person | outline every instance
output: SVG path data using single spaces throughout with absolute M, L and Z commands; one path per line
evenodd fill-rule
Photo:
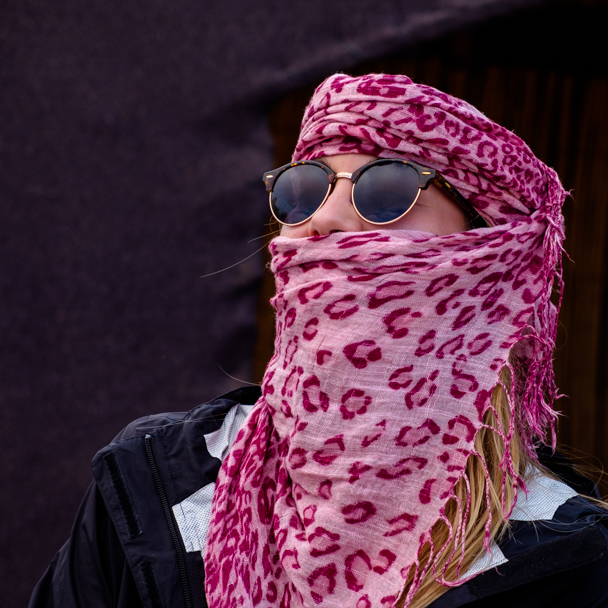
M 283 227 L 270 246 L 277 287 L 275 351 L 260 387 L 244 387 L 185 413 L 156 415 L 133 422 L 93 459 L 94 481 L 86 494 L 70 537 L 33 592 L 30 608 L 86 606 L 334 607 L 577 606 L 608 606 L 607 513 L 592 483 L 576 473 L 570 462 L 555 452 L 553 400 L 557 397 L 551 362 L 558 312 L 550 293 L 562 290 L 560 258 L 564 233 L 561 206 L 566 195 L 554 171 L 543 164 L 520 139 L 465 102 L 399 75 L 369 74 L 358 78 L 336 73 L 319 85 L 306 109 L 292 163 L 263 174 L 273 215 Z

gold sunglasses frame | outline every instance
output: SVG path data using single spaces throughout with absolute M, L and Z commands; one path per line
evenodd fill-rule
M 316 161 L 300 161 L 289 163 L 271 171 L 265 172 L 263 178 L 268 195 L 272 215 L 280 224 L 290 227 L 295 227 L 303 224 L 311 219 L 322 207 L 330 195 L 337 180 L 342 178 L 349 179 L 352 183 L 351 198 L 354 210 L 361 219 L 373 225 L 382 226 L 389 225 L 403 218 L 414 207 L 420 196 L 421 191 L 427 189 L 432 182 L 436 185 L 453 199 L 463 210 L 467 216 L 471 229 L 488 227 L 488 223 L 458 191 L 436 170 L 423 166 L 408 160 L 396 159 L 377 159 L 360 167 L 351 173 L 345 172 L 335 172 L 323 163 Z M 386 222 L 378 222 L 370 221 L 361 214 L 357 208 L 354 193 L 356 182 L 364 172 L 377 165 L 384 165 L 394 163 L 400 163 L 410 166 L 417 172 L 419 179 L 418 191 L 414 200 L 407 210 L 399 216 Z M 282 221 L 276 216 L 272 202 L 272 193 L 275 183 L 280 175 L 291 168 L 301 165 L 312 165 L 320 167 L 328 177 L 328 188 L 324 198 L 315 211 L 307 218 L 299 222 L 291 224 Z

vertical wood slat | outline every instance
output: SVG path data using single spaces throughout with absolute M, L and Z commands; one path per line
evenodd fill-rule
M 562 444 L 573 445 L 571 428 L 572 416 L 570 353 L 571 343 L 576 342 L 577 337 L 571 333 L 572 324 L 571 320 L 575 312 L 570 294 L 573 289 L 572 278 L 575 268 L 573 261 L 569 254 L 562 257 L 563 271 L 565 287 L 559 323 L 554 363 L 557 384 L 565 397 L 559 401 L 557 407 L 563 414 L 559 427 L 559 437 Z M 576 159 L 576 151 L 573 142 L 577 121 L 573 121 L 573 109 L 575 105 L 573 99 L 573 77 L 564 75 L 560 89 L 561 108 L 557 116 L 557 125 L 553 126 L 558 132 L 556 140 L 555 167 L 562 180 L 566 190 L 571 191 L 573 187 L 573 164 Z M 567 197 L 563 209 L 566 227 L 565 251 L 570 251 L 573 238 L 572 225 L 573 202 L 571 197 Z
M 570 440 L 573 445 L 592 452 L 600 458 L 605 456 L 605 403 L 600 402 L 598 390 L 605 382 L 604 371 L 599 368 L 598 363 L 606 346 L 599 341 L 602 330 L 602 320 L 606 312 L 603 284 L 605 280 L 608 213 L 608 191 L 605 186 L 608 173 L 608 120 L 606 112 L 608 105 L 608 80 L 604 78 L 591 81 L 585 89 L 577 146 L 576 171 L 573 196 L 574 200 L 570 231 L 571 236 L 570 251 L 575 264 L 568 293 L 571 304 L 570 333 L 574 338 L 570 343 L 568 351 L 572 406 Z
M 487 69 L 484 79 L 483 95 L 479 107 L 485 114 L 497 122 L 502 123 L 504 112 L 504 103 L 507 98 L 505 90 L 505 71 L 497 66 L 492 66 Z M 465 89 L 464 93 L 465 97 L 468 93 Z

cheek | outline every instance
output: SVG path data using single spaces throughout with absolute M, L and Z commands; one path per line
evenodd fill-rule
M 459 206 L 455 203 L 448 201 L 449 205 L 444 205 L 441 212 L 436 219 L 437 234 L 440 236 L 459 232 L 463 232 L 467 230 L 466 218 L 464 213 Z
M 282 225 L 280 232 L 280 236 L 293 239 L 300 238 L 304 238 L 309 236 L 308 227 L 309 222 L 298 226 L 292 227 Z
M 466 231 L 466 216 L 459 206 L 435 187 L 431 186 L 428 190 L 422 191 L 418 201 L 408 214 L 398 221 L 388 226 L 389 229 L 398 229 L 417 230 L 434 234 L 440 236 Z
M 435 229 L 436 219 L 431 211 L 415 207 L 401 219 L 386 226 L 386 229 L 393 230 L 414 230 L 436 234 Z

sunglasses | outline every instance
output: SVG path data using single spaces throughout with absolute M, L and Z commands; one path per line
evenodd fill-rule
M 487 223 L 461 194 L 435 170 L 410 161 L 395 159 L 378 159 L 360 167 L 352 173 L 342 172 L 336 173 L 324 164 L 316 161 L 301 161 L 287 164 L 264 174 L 263 178 L 269 197 L 272 215 L 280 223 L 287 226 L 297 226 L 309 220 L 323 205 L 332 191 L 335 183 L 340 178 L 351 179 L 352 185 L 351 199 L 356 212 L 363 220 L 376 225 L 385 225 L 399 220 L 411 210 L 420 197 L 420 192 L 433 183 L 450 196 L 464 211 L 470 228 L 488 227 Z

